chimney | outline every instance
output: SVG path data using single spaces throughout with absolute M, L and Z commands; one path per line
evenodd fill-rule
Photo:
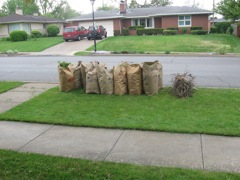
M 127 5 L 124 0 L 121 0 L 120 3 L 120 14 L 126 13 Z
M 23 15 L 23 11 L 20 7 L 16 7 L 15 13 L 19 15 Z
M 32 14 L 34 15 L 32 16 L 38 16 L 38 12 L 36 12 Z

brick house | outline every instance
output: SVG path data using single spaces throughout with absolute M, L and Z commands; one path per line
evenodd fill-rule
M 38 16 L 38 14 L 37 13 L 33 15 L 23 15 L 23 13 L 22 9 L 17 8 L 15 14 L 7 16 L 1 17 L 0 20 L 0 37 L 8 37 L 12 31 L 17 30 L 23 30 L 30 34 L 32 30 L 37 30 L 41 32 L 42 34 L 46 34 L 46 30 L 48 25 L 53 24 L 58 26 L 61 34 L 63 33 L 63 29 L 65 22 L 64 20 L 55 19 L 42 16 Z
M 108 32 L 108 36 L 113 36 L 114 30 L 118 30 L 122 31 L 123 28 L 127 28 L 130 26 L 142 25 L 146 28 L 164 28 L 162 29 L 171 28 L 178 28 L 180 33 L 183 27 L 188 28 L 188 32 L 190 32 L 190 27 L 195 26 L 201 26 L 205 30 L 210 30 L 210 25 L 209 16 L 213 14 L 212 12 L 207 10 L 201 9 L 194 7 L 189 7 L 185 6 L 181 7 L 173 6 L 158 7 L 138 8 L 132 8 L 128 9 L 125 2 L 121 0 L 119 10 L 99 11 L 95 11 L 95 25 L 102 25 L 106 28 Z M 75 25 L 79 25 L 87 27 L 93 25 L 92 18 L 92 13 L 88 14 L 85 14 L 71 19 L 67 19 L 67 22 Z

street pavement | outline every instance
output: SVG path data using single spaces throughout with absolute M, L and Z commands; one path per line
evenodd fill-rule
M 68 56 L 29 56 L 7 57 L 0 57 L 0 80 L 9 80 L 31 82 L 58 83 L 58 75 L 57 71 L 58 61 L 63 61 L 75 63 L 79 61 L 87 62 L 94 61 L 104 62 L 110 68 L 122 61 L 126 61 L 130 63 L 139 63 L 147 61 L 152 61 L 159 60 L 163 66 L 163 80 L 164 86 L 171 86 L 172 74 L 188 72 L 197 78 L 195 80 L 197 87 L 209 87 L 232 88 L 240 88 L 240 57 L 220 56 L 175 56 L 173 55 L 165 56 L 104 56 L 96 55 L 98 56 L 84 56 L 80 57 Z
M 116 129 L 109 129 L 81 127 L 74 127 L 54 125 L 31 123 L 4 121 L 0 121 L 0 149 L 6 149 L 21 152 L 28 152 L 59 156 L 69 157 L 94 160 L 131 163 L 135 164 L 150 165 L 168 167 L 175 167 L 196 169 L 214 171 L 223 171 L 240 173 L 240 137 L 231 137 L 217 136 L 198 134 L 183 134 L 159 132 Z M 4 93 L 0 94 L 0 112 L 4 112 L 19 104 L 24 102 L 45 91 L 50 88 L 54 87 L 58 84 L 38 83 L 28 83 L 19 87 Z

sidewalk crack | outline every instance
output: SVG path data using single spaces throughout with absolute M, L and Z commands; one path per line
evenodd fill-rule
M 46 130 L 31 140 L 18 149 L 16 150 L 19 151 L 20 151 L 26 146 L 35 140 L 39 137 L 46 133 L 46 132 L 50 130 L 55 126 L 53 125 L 51 126 Z
M 203 167 L 202 167 L 204 171 L 205 169 L 204 158 L 203 149 L 202 136 L 202 134 L 200 134 L 200 137 L 201 149 L 202 163 Z
M 106 160 L 107 159 L 109 155 L 115 147 L 119 140 L 122 136 L 125 131 L 124 129 L 116 141 L 113 146 L 108 153 L 104 159 L 105 162 Z

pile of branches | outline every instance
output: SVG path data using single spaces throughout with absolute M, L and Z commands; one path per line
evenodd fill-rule
M 186 72 L 187 73 L 181 74 L 174 74 L 172 80 L 173 85 L 172 89 L 172 93 L 176 96 L 182 98 L 184 98 L 192 96 L 194 92 L 195 86 L 194 79 L 196 78 L 194 77 L 190 74 Z

